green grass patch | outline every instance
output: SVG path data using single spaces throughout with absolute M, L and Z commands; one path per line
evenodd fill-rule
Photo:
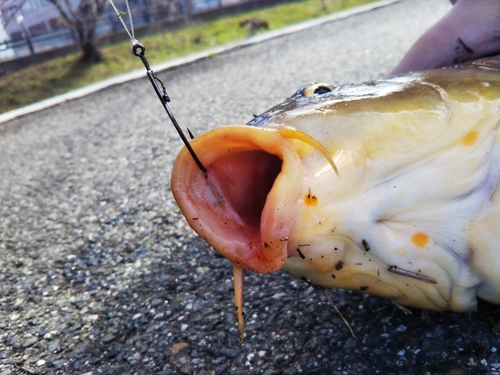
M 206 22 L 190 25 L 162 34 L 141 38 L 141 43 L 147 48 L 146 55 L 151 65 L 243 39 L 248 38 L 248 27 L 240 27 L 240 20 L 254 18 L 267 21 L 270 29 L 278 29 L 296 23 L 372 2 L 377 0 L 302 0 Z M 22 70 L 15 73 L 0 77 L 0 113 L 6 112 L 33 103 L 121 74 L 143 67 L 141 61 L 131 54 L 131 43 L 129 41 L 101 48 L 105 62 L 92 65 L 86 65 L 79 62 L 79 53 L 57 58 Z

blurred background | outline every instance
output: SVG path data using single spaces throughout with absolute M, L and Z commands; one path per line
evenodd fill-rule
M 109 0 L 0 0 L 0 114 L 56 96 L 142 67 L 139 59 L 131 58 L 131 44 L 128 36 Z M 128 0 L 136 37 L 148 49 L 147 58 L 152 65 L 244 39 L 260 33 L 319 17 L 371 2 L 376 0 Z M 126 0 L 115 0 L 114 4 L 119 12 L 123 14 L 121 19 L 131 28 Z
M 87 27 L 93 27 L 94 37 L 100 37 L 123 33 L 122 27 L 114 11 L 106 0 L 89 1 L 85 0 L 52 1 L 48 0 L 0 0 L 0 61 L 4 61 L 42 53 L 48 51 L 78 44 L 79 38 L 77 27 L 78 18 L 85 22 Z M 259 3 L 255 0 L 131 0 L 129 4 L 134 17 L 135 26 L 142 29 L 147 26 L 168 22 L 179 18 L 186 17 L 196 14 L 210 12 L 213 16 L 215 12 L 220 12 L 224 8 L 243 3 Z M 115 4 L 122 9 L 126 9 L 124 0 L 118 0 Z M 66 49 L 60 52 L 71 51 Z

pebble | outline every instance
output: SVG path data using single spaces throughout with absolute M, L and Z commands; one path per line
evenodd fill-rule
M 154 307 L 158 306 L 162 304 L 163 304 L 164 301 L 162 299 L 156 298 L 151 301 L 151 306 Z
M 18 313 L 14 314 L 11 314 L 9 317 L 10 320 L 12 321 L 16 321 L 18 318 L 19 320 L 20 314 L 16 314 Z
M 60 342 L 59 340 L 53 340 L 55 341 L 51 341 L 48 343 L 48 347 L 47 347 L 49 352 L 53 352 L 57 350 L 59 346 Z
M 141 357 L 139 353 L 136 353 L 131 356 L 127 357 L 127 362 L 132 365 L 135 365 L 140 361 Z
M 357 340 L 352 338 L 349 338 L 346 342 L 343 347 L 345 349 L 354 349 L 357 345 Z
M 32 337 L 25 340 L 22 345 L 25 348 L 27 348 L 33 345 L 38 342 L 38 339 L 36 337 Z
M 406 332 L 407 328 L 406 326 L 402 325 L 400 325 L 397 329 L 396 327 L 396 332 Z
M 63 367 L 64 365 L 65 367 L 65 360 L 61 359 L 62 360 L 56 360 L 52 361 L 52 365 L 57 369 L 59 369 Z
M 219 352 L 228 358 L 233 358 L 237 357 L 240 353 L 240 351 L 235 349 L 226 348 L 222 348 Z
M 215 367 L 215 373 L 218 374 L 225 374 L 228 368 L 228 366 L 224 364 L 222 365 L 218 365 L 220 366 Z
M 114 335 L 110 333 L 109 333 L 102 337 L 101 341 L 106 344 L 110 342 L 115 339 L 115 335 Z

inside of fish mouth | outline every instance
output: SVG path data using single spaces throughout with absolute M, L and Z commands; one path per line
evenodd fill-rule
M 260 227 L 261 215 L 265 205 L 266 199 L 282 167 L 282 161 L 278 156 L 270 154 L 262 150 L 250 150 L 252 151 L 231 152 L 226 156 L 218 160 L 208 167 L 209 178 L 217 184 L 222 194 L 224 200 L 228 201 L 240 217 L 248 225 L 256 228 Z

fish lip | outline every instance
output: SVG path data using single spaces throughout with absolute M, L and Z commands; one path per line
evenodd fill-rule
M 299 156 L 295 150 L 293 142 L 282 136 L 277 129 L 258 128 L 241 125 L 219 126 L 191 141 L 191 145 L 203 165 L 207 168 L 208 174 L 202 173 L 186 149 L 181 150 L 173 169 L 171 184 L 174 197 L 191 227 L 203 238 L 236 266 L 260 273 L 271 273 L 280 270 L 287 260 L 287 239 L 294 229 L 296 207 L 295 202 L 299 199 L 303 174 Z M 266 153 L 278 156 L 282 161 L 282 166 L 268 194 L 263 208 L 259 227 L 247 225 L 238 213 L 228 204 L 223 204 L 216 194 L 220 193 L 210 180 L 211 168 L 218 160 L 232 152 L 241 152 L 246 150 L 261 150 Z

